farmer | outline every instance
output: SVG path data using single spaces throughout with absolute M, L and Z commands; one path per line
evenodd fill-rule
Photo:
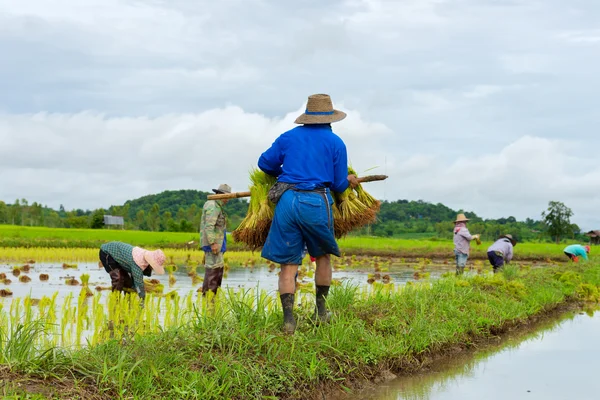
M 145 297 L 145 291 L 143 279 L 143 275 L 150 276 L 152 271 L 160 275 L 164 274 L 164 265 L 166 258 L 162 250 L 157 250 L 151 251 L 125 243 L 116 241 L 112 241 L 101 245 L 99 254 L 100 262 L 111 278 L 112 290 L 117 290 L 122 291 L 127 288 L 134 289 L 143 301 Z
M 269 199 L 276 204 L 275 213 L 269 233 L 262 251 L 262 257 L 281 265 L 279 280 L 279 292 L 284 315 L 283 332 L 292 334 L 297 326 L 293 313 L 294 301 L 295 277 L 300 264 L 304 247 L 316 260 L 315 282 L 316 286 L 315 322 L 327 322 L 330 317 L 325 304 L 332 278 L 330 255 L 341 256 L 334 236 L 332 204 L 333 200 L 331 192 L 342 193 L 350 186 L 358 186 L 356 175 L 348 175 L 348 165 L 346 147 L 342 139 L 332 132 L 331 123 L 344 119 L 346 114 L 333 108 L 330 96 L 325 94 L 309 95 L 305 113 L 296 118 L 295 123 L 302 125 L 280 135 L 268 150 L 261 155 L 257 165 L 262 171 L 279 179 L 269 193 Z
M 473 240 L 478 240 L 481 235 L 471 235 L 466 225 L 469 220 L 465 215 L 461 213 L 457 217 L 454 223 L 455 224 L 454 231 L 454 237 L 453 241 L 455 246 L 454 251 L 456 262 L 456 274 L 459 275 L 463 274 L 470 251 L 470 242 Z
M 588 260 L 588 255 L 590 252 L 590 246 L 586 245 L 586 247 L 578 244 L 574 244 L 576 245 L 571 245 L 567 246 L 564 250 L 565 255 L 567 255 L 572 261 L 576 263 L 579 261 L 579 257 L 583 258 L 584 260 Z
M 200 228 L 201 243 L 202 249 L 205 253 L 205 274 L 202 289 L 203 296 L 210 290 L 214 294 L 216 294 L 222 283 L 224 268 L 224 254 L 226 250 L 226 215 L 223 207 L 229 201 L 225 199 L 223 200 L 209 200 L 204 204 Z M 218 189 L 212 189 L 215 194 L 227 194 L 231 193 L 231 187 L 226 184 L 221 184 Z
M 501 270 L 505 263 L 509 264 L 513 257 L 513 249 L 516 244 L 516 240 L 509 234 L 502 236 L 488 248 L 487 253 L 489 262 L 493 267 L 493 272 L 495 273 Z

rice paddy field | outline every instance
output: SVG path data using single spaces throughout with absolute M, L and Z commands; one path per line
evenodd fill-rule
M 225 254 L 226 270 L 222 291 L 214 298 L 199 295 L 203 275 L 202 252 L 182 245 L 197 235 L 99 230 L 83 230 L 73 246 L 77 231 L 38 228 L 0 227 L 5 233 L 0 251 L 0 368 L 4 373 L 0 392 L 4 397 L 105 399 L 214 398 L 319 398 L 353 392 L 360 382 L 376 379 L 384 370 L 399 374 L 417 370 L 427 355 L 435 355 L 452 346 L 467 346 L 564 304 L 599 301 L 600 267 L 597 263 L 567 264 L 560 245 L 520 243 L 515 250 L 520 258 L 501 274 L 493 275 L 483 256 L 486 244 L 476 247 L 464 277 L 455 277 L 451 242 L 350 237 L 340 241 L 345 256 L 333 259 L 334 279 L 329 305 L 335 315 L 331 324 L 316 326 L 311 319 L 314 306 L 314 268 L 307 258 L 300 270 L 297 285 L 296 310 L 300 328 L 293 337 L 280 334 L 281 312 L 277 291 L 278 267 L 262 259 L 259 252 L 231 251 Z M 147 297 L 143 303 L 136 294 L 110 292 L 110 278 L 98 264 L 98 246 L 106 240 L 121 240 L 149 248 L 167 243 L 168 274 L 146 278 Z M 27 242 L 28 246 L 11 246 L 10 240 Z
M 97 249 L 103 243 L 113 240 L 117 240 L 148 248 L 187 249 L 193 250 L 198 248 L 198 234 L 192 233 L 157 232 L 118 230 L 66 229 L 38 227 L 27 227 L 8 225 L 0 225 L 0 248 L 15 248 L 19 247 L 30 248 L 78 248 Z M 340 250 L 349 255 L 378 255 L 382 256 L 443 259 L 452 255 L 453 246 L 452 241 L 428 239 L 409 239 L 354 236 L 348 236 L 339 240 Z M 564 258 L 563 249 L 568 244 L 540 243 L 529 242 L 518 244 L 516 251 L 516 259 L 544 261 L 548 259 L 560 261 Z M 471 258 L 486 259 L 486 250 L 491 243 L 483 242 L 481 246 L 473 246 Z M 228 242 L 230 250 L 237 251 L 243 251 L 245 246 L 234 242 L 231 236 Z

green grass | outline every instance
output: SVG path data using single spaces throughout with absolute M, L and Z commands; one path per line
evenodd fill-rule
M 391 238 L 367 237 L 348 237 L 339 241 L 340 248 L 345 252 L 349 254 L 359 253 L 368 254 L 384 254 L 395 255 L 401 257 L 413 257 L 446 258 L 453 257 L 453 251 L 454 247 L 453 242 L 446 240 L 410 240 Z M 515 259 L 533 259 L 544 260 L 548 258 L 555 260 L 566 260 L 563 250 L 566 244 L 542 243 L 526 242 L 528 243 L 519 243 L 515 248 Z M 483 259 L 487 259 L 487 249 L 493 242 L 483 242 L 479 247 L 473 242 L 471 246 L 471 258 Z
M 180 247 L 190 241 L 199 241 L 199 235 L 195 233 L 165 232 L 157 232 L 104 229 L 72 229 L 37 227 L 27 227 L 11 225 L 0 225 L 0 247 L 58 247 L 81 248 L 99 247 L 104 242 L 116 240 L 130 243 L 141 246 L 166 247 Z
M 25 227 L 9 225 L 0 225 L 0 247 L 38 247 L 71 248 L 98 248 L 102 243 L 113 240 L 118 240 L 144 247 L 178 248 L 183 247 L 190 241 L 196 241 L 196 246 L 200 236 L 195 233 L 151 232 L 144 231 L 75 229 L 47 228 L 43 227 Z M 398 257 L 407 257 L 452 258 L 453 242 L 446 240 L 389 238 L 373 237 L 359 237 L 351 236 L 340 240 L 339 244 L 342 251 L 348 254 L 383 255 L 390 255 Z M 531 259 L 544 260 L 548 258 L 556 260 L 564 260 L 563 248 L 567 245 L 563 244 L 558 245 L 551 243 L 531 243 L 519 243 L 515 249 L 516 259 Z M 471 258 L 487 259 L 486 252 L 491 242 L 484 242 L 480 247 L 473 244 Z M 243 246 L 235 242 L 229 237 L 228 246 L 231 251 L 243 250 Z
M 224 398 L 306 398 L 316 396 L 320 389 L 351 387 L 354 379 L 371 379 L 384 370 L 401 373 L 419 369 L 427 356 L 460 346 L 468 346 L 565 303 L 580 300 L 598 300 L 600 280 L 600 265 L 589 264 L 516 271 L 511 269 L 509 281 L 502 274 L 456 278 L 452 276 L 429 283 L 408 285 L 402 289 L 378 285 L 373 293 L 346 286 L 332 288 L 329 305 L 335 316 L 331 323 L 315 327 L 310 321 L 313 303 L 296 309 L 300 327 L 293 337 L 280 334 L 281 310 L 268 311 L 260 298 L 255 310 L 240 295 L 217 298 L 227 307 L 218 307 L 213 315 L 198 315 L 189 326 L 161 333 L 139 337 L 125 343 L 114 341 L 76 351 L 56 350 L 50 353 L 18 351 L 9 368 L 21 378 L 61 377 L 61 382 L 87 390 L 90 396 L 106 398 L 142 398 L 146 399 L 187 398 L 219 399 Z

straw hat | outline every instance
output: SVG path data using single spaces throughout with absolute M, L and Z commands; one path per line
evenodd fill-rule
M 462 222 L 466 222 L 470 220 L 465 216 L 466 215 L 462 213 L 460 215 L 459 213 L 455 221 L 455 223 Z
M 160 275 L 162 275 L 165 273 L 164 264 L 166 260 L 166 257 L 162 250 L 159 249 L 154 251 L 146 251 L 144 254 L 144 260 L 152 267 L 153 271 Z
M 338 110 L 334 110 L 331 98 L 326 94 L 315 94 L 308 97 L 308 100 L 305 113 L 299 116 L 295 121 L 296 124 L 326 124 L 341 121 L 346 117 L 346 113 Z
M 513 235 L 508 234 L 500 236 L 500 238 L 506 238 L 510 240 L 513 246 L 516 246 L 516 240 L 511 236 Z
M 218 188 L 219 189 L 212 189 L 214 193 L 219 194 L 227 194 L 231 193 L 231 188 L 229 185 L 225 184 L 221 184 Z

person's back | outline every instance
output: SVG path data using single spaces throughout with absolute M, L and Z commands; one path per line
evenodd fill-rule
M 581 257 L 586 260 L 588 259 L 589 246 L 587 247 L 577 244 L 573 244 L 575 245 L 570 245 L 565 248 L 564 251 L 565 254 L 574 256 L 575 258 Z
M 328 187 L 335 192 L 342 192 L 348 187 L 347 176 L 348 171 L 346 147 L 341 138 L 336 135 L 329 124 L 316 124 L 314 125 L 302 125 L 286 132 L 276 139 L 272 147 L 261 155 L 258 164 L 261 169 L 270 175 L 278 177 L 278 181 L 293 184 L 300 190 L 313 190 L 320 187 Z
M 489 252 L 492 251 L 498 251 L 505 255 L 505 256 L 510 255 L 512 255 L 513 250 L 513 246 L 510 240 L 506 238 L 500 238 L 489 247 L 487 251 Z

